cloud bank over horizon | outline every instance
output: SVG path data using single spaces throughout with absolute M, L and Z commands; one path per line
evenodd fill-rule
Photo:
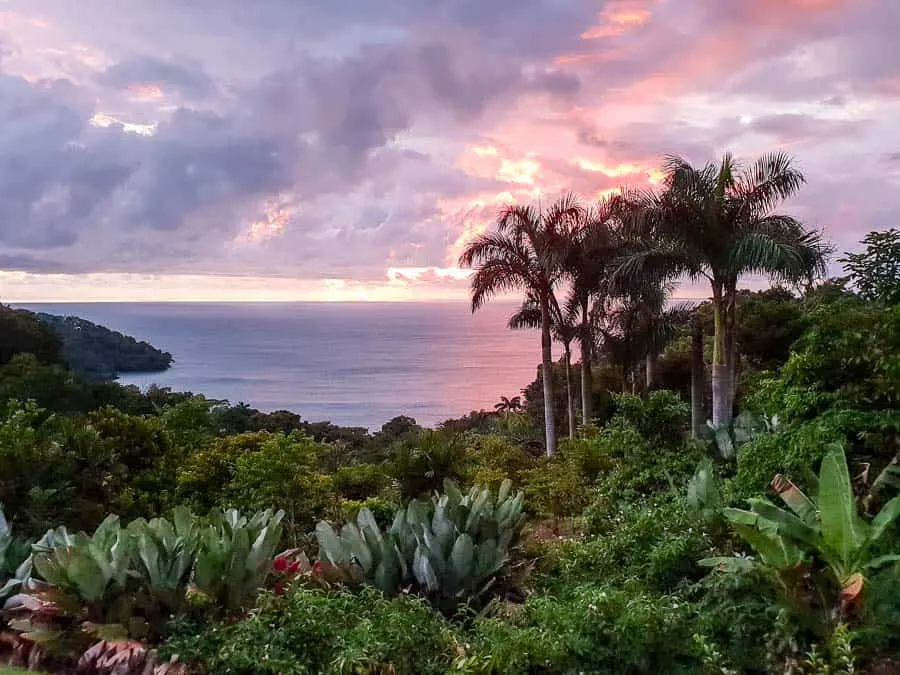
M 624 185 L 652 185 L 663 154 L 678 153 L 699 164 L 729 151 L 748 158 L 778 148 L 795 155 L 809 183 L 785 209 L 826 234 L 840 251 L 852 248 L 865 232 L 895 226 L 900 177 L 900 53 L 893 44 L 900 29 L 900 3 L 883 0 L 571 0 L 299 1 L 181 0 L 0 0 L 0 297 L 7 299 L 441 299 L 465 296 L 466 279 L 454 266 L 464 240 L 489 226 L 500 204 L 573 190 L 590 200 Z

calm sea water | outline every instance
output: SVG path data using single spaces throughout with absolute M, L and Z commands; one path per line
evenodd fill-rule
M 473 316 L 465 303 L 94 303 L 27 305 L 28 309 L 81 317 L 148 342 L 174 355 L 175 365 L 164 373 L 122 376 L 120 382 L 145 386 L 156 384 L 248 404 L 262 410 L 291 409 L 309 421 L 330 420 L 337 424 L 376 428 L 395 415 L 406 414 L 429 426 L 475 409 L 492 408 L 501 395 L 514 396 L 535 377 L 540 348 L 539 333 L 506 330 L 506 319 L 515 309 L 515 304 L 490 304 Z

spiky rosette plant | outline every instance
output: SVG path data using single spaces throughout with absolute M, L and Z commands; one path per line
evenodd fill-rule
M 509 561 L 509 550 L 517 541 L 524 523 L 522 491 L 512 496 L 510 480 L 504 480 L 495 498 L 490 490 L 474 487 L 465 495 L 452 482 L 446 481 L 443 493 L 436 493 L 430 502 L 413 501 L 398 511 L 389 530 L 383 533 L 367 509 L 361 510 L 356 523 L 345 524 L 338 533 L 328 523 L 320 522 L 316 529 L 321 561 L 345 571 L 345 581 L 374 585 L 389 596 L 410 588 L 429 598 L 438 607 L 450 610 L 460 603 L 483 599 Z

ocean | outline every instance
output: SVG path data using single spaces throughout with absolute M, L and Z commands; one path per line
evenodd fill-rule
M 147 342 L 173 355 L 176 364 L 164 373 L 122 375 L 119 382 L 144 386 L 156 384 L 270 411 L 281 409 L 297 412 L 304 419 L 374 429 L 397 415 L 409 415 L 427 427 L 477 409 L 491 409 L 501 396 L 514 396 L 535 377 L 540 357 L 540 339 L 538 331 L 509 331 L 505 320 L 517 307 L 511 303 L 490 304 L 473 315 L 465 302 L 434 303 L 111 303 L 22 305 L 28 309 L 63 315 L 75 315 Z

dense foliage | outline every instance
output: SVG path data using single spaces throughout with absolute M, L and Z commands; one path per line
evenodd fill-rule
M 583 425 L 548 458 L 540 443 L 545 412 L 528 389 L 523 407 L 508 398 L 497 407 L 425 430 L 409 417 L 396 417 L 374 433 L 306 421 L 287 411 L 269 413 L 188 394 L 87 383 L 52 356 L 17 354 L 0 367 L 0 386 L 8 397 L 0 413 L 0 599 L 0 660 L 63 672 L 332 673 L 886 673 L 896 669 L 900 643 L 900 468 L 897 398 L 900 387 L 900 313 L 879 294 L 859 294 L 837 279 L 797 296 L 781 288 L 737 295 L 734 362 L 739 373 L 735 423 L 692 439 L 688 404 L 679 392 L 640 387 L 598 349 L 592 389 L 596 425 Z M 679 362 L 691 342 L 684 326 L 658 361 Z M 690 390 L 690 372 L 673 368 L 667 376 L 676 390 Z M 552 394 L 562 424 L 568 409 L 564 385 Z M 696 309 L 699 324 L 712 320 L 709 305 Z

